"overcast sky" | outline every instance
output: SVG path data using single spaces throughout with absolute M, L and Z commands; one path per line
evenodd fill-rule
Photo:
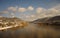
M 27 21 L 31 21 L 37 19 L 45 17 L 56 16 L 56 15 L 60 15 L 60 0 L 0 0 L 0 16 L 9 17 L 17 17 Z

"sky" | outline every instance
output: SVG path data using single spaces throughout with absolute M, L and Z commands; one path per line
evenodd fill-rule
M 40 18 L 48 17 L 60 15 L 60 0 L 0 0 L 0 17 L 17 17 L 24 20 L 28 21 L 32 21 Z

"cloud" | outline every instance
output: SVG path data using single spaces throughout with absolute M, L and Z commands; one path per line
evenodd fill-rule
M 17 6 L 15 7 L 8 7 L 8 11 L 19 12 L 25 12 L 26 10 L 26 8 L 18 8 Z
M 15 17 L 15 14 L 13 13 L 10 14 L 11 17 Z
M 8 10 L 5 10 L 0 13 L 2 16 L 2 14 L 6 14 L 10 12 L 8 11 L 18 12 L 26 12 L 35 11 L 36 13 L 29 15 L 31 14 L 27 15 L 22 15 L 22 17 L 26 19 L 23 20 L 27 19 L 25 20 L 31 20 L 29 21 L 34 20 L 40 18 L 49 17 L 53 16 L 60 15 L 60 5 L 59 5 L 46 9 L 42 7 L 37 7 L 35 10 L 34 7 L 31 6 L 27 7 L 27 9 L 23 7 L 8 7 Z M 13 12 L 12 14 L 11 12 L 11 16 L 14 17 L 15 17 Z M 25 14 L 26 13 L 24 13 L 24 14 Z
M 26 10 L 26 8 L 18 8 L 18 12 L 25 12 Z
M 60 5 L 58 5 L 56 6 L 51 8 L 47 10 L 48 17 L 49 15 L 52 16 L 60 15 Z
M 32 21 L 36 18 L 34 14 L 32 15 L 25 15 L 24 14 L 23 19 L 28 21 Z
M 25 18 L 24 20 L 32 21 L 37 19 L 46 17 L 50 17 L 58 15 L 60 15 L 60 7 L 56 6 L 54 7 L 53 7 L 46 9 L 41 7 L 37 7 L 35 11 L 36 11 L 36 14 L 26 15 L 22 16 Z M 27 10 L 26 9 L 26 11 L 27 11 Z M 24 10 L 24 12 L 25 12 L 25 11 Z
M 9 12 L 5 10 L 3 11 L 2 12 L 1 10 L 0 15 L 4 14 L 8 14 Z
M 48 17 L 60 15 L 60 5 L 59 5 L 52 7 L 48 9 L 47 9 L 40 7 L 39 6 L 36 10 L 37 15 L 36 13 L 37 18 L 46 17 Z
M 0 16 L 0 18 L 2 17 L 4 16 Z
M 27 15 L 24 17 L 29 18 L 31 17 Z
M 36 19 L 37 18 L 36 15 L 32 14 L 32 16 L 31 14 L 29 18 L 30 20 L 31 21 L 32 21 Z
M 32 18 L 30 19 L 35 18 L 35 15 L 26 15 L 25 14 L 26 18 Z
M 30 7 L 29 5 L 28 10 L 33 11 L 34 9 L 31 5 Z
M 0 16 L 1 15 L 5 13 L 0 12 Z
M 36 9 L 36 13 L 38 14 L 30 15 L 29 19 L 32 21 L 33 20 L 40 19 L 38 18 L 50 17 L 60 15 L 60 5 L 57 6 L 53 7 L 52 7 L 48 9 L 43 8 L 41 7 L 37 7 Z
M 32 21 L 36 19 L 37 18 L 36 15 L 30 15 L 30 17 Z
M 36 15 L 31 15 L 31 18 L 34 18 L 35 16 Z
M 6 11 L 2 11 L 2 13 L 6 14 L 9 13 L 9 12 L 5 10 Z
M 11 11 L 16 12 L 17 10 L 17 8 L 15 7 L 8 7 L 8 10 Z
M 41 13 L 47 10 L 41 7 L 37 7 L 39 8 L 36 8 L 36 13 Z
M 17 7 L 8 7 L 8 11 L 10 11 L 17 12 L 15 11 L 20 12 L 24 12 L 30 10 L 28 11 L 33 11 L 35 9 L 31 6 L 27 7 L 27 9 L 23 7 L 19 7 L 15 6 Z

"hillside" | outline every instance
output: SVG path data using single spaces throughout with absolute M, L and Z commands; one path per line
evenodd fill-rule
M 36 24 L 40 27 L 41 26 L 45 27 L 43 26 L 49 26 L 55 29 L 60 29 L 60 16 L 56 16 L 52 17 L 48 17 L 39 19 L 32 22 L 30 22 Z
M 21 27 L 26 25 L 27 23 L 27 22 L 15 17 L 14 18 L 10 18 L 2 17 L 0 19 L 0 30 L 2 30 L 15 27 L 20 26 Z
M 41 18 L 33 21 L 30 23 L 40 23 L 38 22 L 45 23 L 51 23 L 56 22 L 60 22 L 60 16 L 53 16 L 55 17 L 51 17 Z

